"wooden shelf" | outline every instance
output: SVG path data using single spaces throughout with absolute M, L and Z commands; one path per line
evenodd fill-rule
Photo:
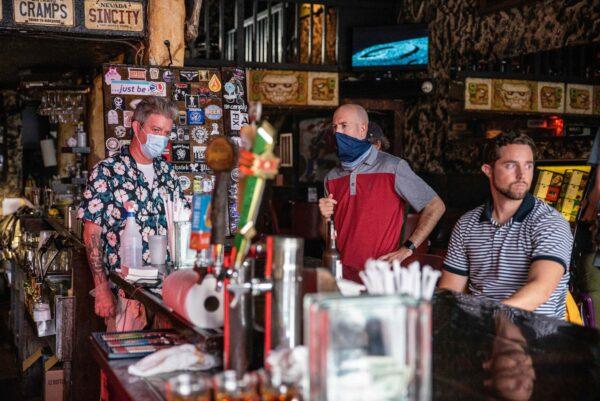
M 536 142 L 567 142 L 581 140 L 593 140 L 595 136 L 543 136 L 529 135 Z M 488 139 L 484 137 L 474 136 L 465 136 L 456 138 L 448 139 L 448 142 L 464 142 L 468 141 L 477 142 L 484 142 L 488 140 Z
M 587 115 L 577 114 L 555 113 L 525 112 L 494 111 L 484 110 L 480 111 L 472 110 L 463 110 L 459 112 L 450 113 L 449 117 L 453 119 L 474 119 L 485 120 L 504 119 L 508 117 L 515 119 L 544 119 L 553 116 L 557 116 L 569 122 L 587 122 L 592 124 L 596 124 L 600 126 L 600 115 Z

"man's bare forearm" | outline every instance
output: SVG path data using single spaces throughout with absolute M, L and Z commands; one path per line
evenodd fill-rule
M 418 247 L 429 235 L 445 212 L 445 206 L 439 195 L 433 198 L 421 212 L 414 232 L 408 238 Z
M 545 260 L 537 260 L 532 265 L 530 269 L 528 282 L 516 292 L 502 302 L 507 305 L 524 309 L 529 311 L 533 311 L 548 300 L 558 285 L 564 273 L 563 267 L 557 262 Z
M 92 274 L 95 286 L 102 284 L 107 282 L 107 275 L 104 268 L 103 257 L 102 238 L 101 240 L 102 231 L 101 227 L 86 220 L 84 228 L 84 242 L 87 254 L 89 267 Z

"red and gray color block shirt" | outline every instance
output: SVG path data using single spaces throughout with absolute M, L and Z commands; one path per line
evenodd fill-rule
M 364 264 L 368 258 L 377 258 L 399 249 L 406 202 L 419 213 L 436 195 L 435 191 L 415 174 L 404 160 L 371 147 L 365 160 L 352 170 L 346 170 L 341 167 L 334 168 L 327 175 L 324 182 L 326 194 L 332 194 L 337 203 L 334 209 L 334 221 L 337 233 L 337 244 L 344 269 L 344 278 L 361 282 L 358 273 L 364 269 Z

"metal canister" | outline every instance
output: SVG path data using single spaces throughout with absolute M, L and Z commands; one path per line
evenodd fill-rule
M 282 347 L 293 348 L 301 344 L 301 330 L 302 296 L 301 289 L 303 262 L 303 255 L 304 239 L 295 237 L 273 236 L 273 259 L 271 277 L 273 286 L 272 293 L 273 300 L 271 313 L 272 321 L 272 327 L 270 335 L 271 341 L 271 349 Z

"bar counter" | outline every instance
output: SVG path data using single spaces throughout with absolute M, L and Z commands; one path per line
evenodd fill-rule
M 600 332 L 594 329 L 581 327 L 508 307 L 466 295 L 440 291 L 433 298 L 432 399 L 436 401 L 505 399 L 524 400 L 596 400 L 600 391 Z M 127 367 L 138 360 L 107 361 L 99 347 L 92 346 L 92 354 L 99 366 L 107 371 L 110 389 L 119 395 L 119 399 L 135 401 L 165 399 L 164 387 L 166 380 L 180 372 L 143 379 L 127 374 Z

